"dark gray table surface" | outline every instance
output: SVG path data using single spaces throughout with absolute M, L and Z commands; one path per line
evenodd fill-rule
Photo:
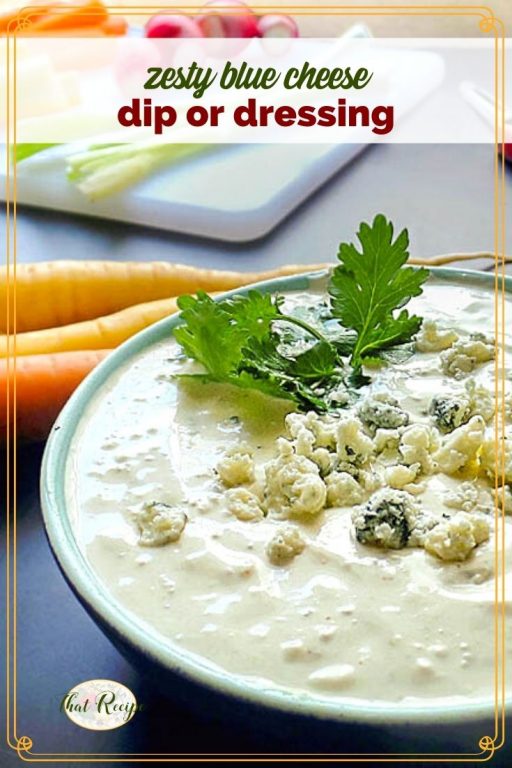
M 351 238 L 360 221 L 382 210 L 400 227 L 409 227 L 413 255 L 431 256 L 437 253 L 493 250 L 493 158 L 490 146 L 383 146 L 371 148 L 311 198 L 271 235 L 257 242 L 237 246 L 179 236 L 156 231 L 19 207 L 18 214 L 18 261 L 35 261 L 58 258 L 165 259 L 225 268 L 257 269 L 288 262 L 331 261 L 341 238 Z M 38 496 L 38 475 L 42 448 L 34 446 L 19 451 L 17 543 L 18 591 L 17 733 L 32 738 L 35 752 L 201 752 L 205 753 L 294 752 L 297 739 L 286 736 L 269 739 L 247 727 L 246 733 L 228 722 L 215 722 L 208 713 L 198 719 L 160 693 L 121 657 L 77 602 L 56 567 L 43 533 Z M 129 686 L 147 707 L 123 728 L 102 734 L 77 728 L 58 709 L 63 694 L 81 680 L 103 677 L 119 680 Z M 312 732 L 308 751 L 345 750 L 344 745 L 319 743 Z M 9 766 L 19 762 L 19 757 L 3 744 L 0 765 Z M 504 767 L 512 762 L 510 752 L 500 751 L 490 764 Z M 373 752 L 389 741 L 389 733 L 366 744 Z M 512 191 L 512 172 L 505 174 L 509 198 Z

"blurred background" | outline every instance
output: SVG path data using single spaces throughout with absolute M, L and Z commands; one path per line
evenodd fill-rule
M 341 165 L 331 177 L 304 196 L 288 216 L 262 237 L 243 238 L 244 221 L 240 222 L 241 239 L 237 242 L 171 232 L 132 223 L 111 221 L 20 204 L 17 208 L 16 251 L 18 265 L 58 260 L 162 261 L 244 272 L 264 270 L 287 264 L 310 264 L 334 260 L 340 240 L 352 239 L 361 222 L 381 211 L 394 222 L 396 229 L 409 228 L 412 256 L 428 258 L 441 254 L 454 254 L 454 265 L 465 265 L 457 256 L 467 252 L 489 253 L 494 251 L 494 148 L 490 145 L 373 145 Z M 37 752 L 92 752 L 203 751 L 207 752 L 294 751 L 297 734 L 285 734 L 271 743 L 251 728 L 234 732 L 229 723 L 218 723 L 207 711 L 203 719 L 192 716 L 170 697 L 165 697 L 129 665 L 90 620 L 68 588 L 54 562 L 44 536 L 39 505 L 38 480 L 43 441 L 20 447 L 17 483 L 18 573 L 18 735 L 29 734 Z M 111 677 L 128 685 L 148 708 L 120 730 L 101 735 L 79 729 L 59 713 L 60 698 L 81 679 Z M 480 37 L 476 20 L 461 16 L 407 17 L 320 16 L 296 17 L 302 36 L 336 36 L 363 20 L 374 35 L 392 37 Z M 512 0 L 493 0 L 492 8 L 510 28 L 512 21 Z M 346 749 L 348 742 L 328 744 L 309 739 L 310 752 Z M 394 746 L 393 733 L 384 734 L 371 747 L 385 752 Z M 19 764 L 19 757 L 3 746 L 3 766 Z M 263 176 L 277 177 L 279 168 L 268 160 L 260 169 Z M 4 243 L 8 226 L 13 235 L 13 219 L 1 218 L 0 237 Z M 493 270 L 493 260 L 483 256 L 469 266 Z M 512 173 L 508 166 L 503 184 L 509 201 L 512 194 Z M 40 385 L 36 406 L 46 401 L 49 386 Z M 447 734 L 447 747 L 461 751 L 454 734 Z M 59 293 L 49 293 L 46 302 L 58 306 Z M 509 254 L 512 223 L 509 205 L 507 212 Z M 0 0 L 1 11 L 16 7 L 16 3 Z M 144 0 L 124 0 L 126 6 L 144 6 Z M 508 765 L 503 752 L 491 765 Z M 358 746 L 351 736 L 350 747 L 368 748 L 364 737 Z M 149 13 L 129 20 L 144 24 Z M 411 7 L 424 5 L 423 0 L 407 0 Z M 464 0 L 450 0 L 452 5 L 464 7 Z M 218 191 L 207 179 L 213 199 Z M 365 0 L 351 0 L 351 4 L 365 6 Z M 308 5 L 307 0 L 296 0 L 296 6 Z M 62 403 L 50 402 L 57 411 Z M 269 0 L 264 10 L 277 4 Z
M 397 37 L 441 37 L 480 36 L 475 26 L 475 19 L 462 16 L 414 17 L 385 17 L 371 16 L 371 26 L 374 34 L 378 36 Z M 353 21 L 353 17 L 335 16 L 321 17 L 319 10 L 317 15 L 297 18 L 301 34 L 305 36 L 335 36 L 345 31 Z M 320 3 L 313 3 L 309 0 L 296 0 L 292 3 L 280 3 L 275 0 L 268 0 L 268 2 L 255 2 L 249 3 L 256 12 L 259 7 L 265 7 L 265 11 L 280 5 L 291 5 L 298 8 L 303 6 L 309 9 L 316 4 L 324 7 L 342 5 L 331 0 L 324 0 Z M 508 0 L 494 0 L 484 6 L 490 7 L 508 28 L 512 19 L 512 3 Z M 123 0 L 122 6 L 140 8 L 151 7 L 153 14 L 159 3 L 146 0 Z M 351 0 L 347 5 L 355 7 L 373 5 L 378 6 L 394 5 L 386 0 L 374 0 L 370 3 L 363 0 Z M 31 3 L 17 3 L 12 0 L 0 0 L 0 9 L 6 10 Z M 412 7 L 429 5 L 422 0 L 408 0 L 402 4 Z M 464 8 L 471 5 L 463 0 L 451 0 L 447 5 Z M 144 24 L 149 14 L 132 17 L 134 23 Z M 204 4 L 196 1 L 186 4 L 187 10 L 195 5 L 199 8 Z M 176 4 L 176 13 L 180 13 L 180 5 Z M 443 5 L 443 3 L 432 3 L 432 5 Z M 119 4 L 112 2 L 112 7 Z

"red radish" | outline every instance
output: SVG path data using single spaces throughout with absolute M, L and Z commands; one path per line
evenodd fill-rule
M 502 148 L 500 144 L 499 148 L 502 153 L 506 161 L 512 162 L 512 144 L 510 143 L 505 143 Z
M 293 19 L 285 15 L 265 15 L 258 20 L 258 28 L 259 36 L 263 38 L 295 38 L 299 37 L 299 31 L 297 25 Z
M 203 37 L 203 33 L 197 22 L 188 16 L 182 15 L 165 15 L 164 14 L 154 16 L 145 24 L 145 37 L 150 38 L 194 38 Z
M 246 4 L 240 0 L 210 0 L 202 9 L 196 20 L 205 37 L 214 38 L 246 38 L 259 37 L 258 26 L 258 18 Z M 229 9 L 233 9 L 234 13 L 229 13 Z

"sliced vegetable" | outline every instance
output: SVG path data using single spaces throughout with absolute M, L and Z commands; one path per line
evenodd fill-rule
M 214 38 L 250 38 L 259 36 L 258 25 L 258 18 L 247 5 L 239 0 L 210 0 L 202 9 L 197 19 L 197 23 L 205 37 Z
M 264 272 L 244 272 L 215 270 L 165 262 L 72 261 L 61 260 L 28 264 L 18 264 L 16 271 L 16 329 L 18 333 L 74 323 L 107 315 L 132 305 L 198 291 L 224 291 L 255 282 L 321 269 L 327 265 L 288 265 Z M 0 270 L 0 333 L 7 333 L 7 271 L 4 265 Z M 11 269 L 9 284 L 10 304 L 10 330 L 13 331 L 14 313 L 14 283 Z
M 15 368 L 14 361 L 0 360 L 0 440 L 5 442 L 8 420 L 12 429 L 14 422 L 14 389 L 16 393 L 16 434 L 18 439 L 29 440 L 41 440 L 46 438 L 59 412 L 76 387 L 85 377 L 111 350 L 104 350 L 63 352 L 58 354 L 43 354 L 17 358 Z M 9 415 L 7 409 L 8 395 L 9 393 Z
M 294 20 L 288 15 L 266 15 L 260 18 L 257 24 L 259 36 L 263 38 L 295 38 L 299 37 L 299 32 L 298 27 Z
M 193 38 L 204 37 L 203 32 L 200 26 L 195 20 L 188 16 L 179 14 L 173 15 L 162 15 L 153 16 L 146 24 L 144 33 L 146 38 Z
M 13 158 L 16 162 L 20 162 L 32 156 L 55 146 L 59 145 L 55 143 L 20 143 L 15 145 L 16 146 L 15 157 L 13 152 Z
M 67 160 L 68 180 L 76 184 L 80 191 L 93 201 L 119 192 L 143 179 L 154 171 L 204 151 L 213 146 L 208 144 L 168 144 L 153 141 L 136 144 L 121 144 L 92 148 L 88 151 L 70 156 Z

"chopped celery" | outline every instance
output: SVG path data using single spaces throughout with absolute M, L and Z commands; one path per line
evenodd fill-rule
M 74 183 L 82 193 L 93 201 L 121 191 L 138 182 L 155 171 L 168 165 L 197 154 L 213 146 L 209 144 L 167 144 L 152 141 L 141 143 L 101 145 L 67 157 L 67 175 L 69 180 Z

